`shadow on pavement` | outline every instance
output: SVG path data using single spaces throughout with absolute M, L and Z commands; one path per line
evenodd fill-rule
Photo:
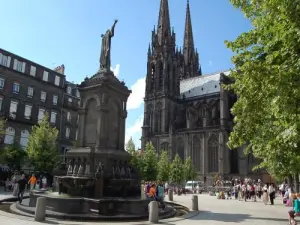
M 254 217 L 249 214 L 245 214 L 223 213 L 217 213 L 209 211 L 200 211 L 200 212 L 197 216 L 187 219 L 190 220 L 208 220 L 215 221 L 228 222 L 237 223 L 241 222 L 245 220 L 256 220 L 271 221 L 282 222 L 286 222 L 289 220 L 286 218 L 272 218 L 258 217 Z

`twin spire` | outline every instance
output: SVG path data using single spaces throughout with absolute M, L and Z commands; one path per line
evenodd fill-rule
M 168 0 L 161 0 L 160 5 L 158 24 L 157 31 L 158 42 L 161 46 L 162 45 L 165 39 L 171 35 L 170 17 L 169 12 Z M 191 58 L 194 53 L 195 55 L 192 26 L 191 19 L 190 11 L 189 0 L 187 0 L 186 14 L 185 29 L 184 35 L 183 52 L 186 65 Z

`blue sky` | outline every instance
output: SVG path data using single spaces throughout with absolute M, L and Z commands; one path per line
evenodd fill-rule
M 157 25 L 160 0 L 91 0 L 87 1 L 79 0 L 26 0 L 0 0 L 2 21 L 1 26 L 0 47 L 50 68 L 65 64 L 67 80 L 79 83 L 87 76 L 91 76 L 99 69 L 100 35 L 110 28 L 115 18 L 119 20 L 115 30 L 115 36 L 112 41 L 112 66 L 120 80 L 124 80 L 127 85 L 133 92 L 128 102 L 128 115 L 126 129 L 126 139 L 132 136 L 139 147 L 140 141 L 143 112 L 143 102 L 147 57 L 147 51 L 154 25 Z M 241 12 L 233 8 L 228 0 L 190 0 L 191 13 L 195 46 L 196 46 L 200 55 L 200 62 L 204 74 L 225 70 L 232 67 L 230 59 L 232 55 L 231 51 L 225 47 L 224 40 L 233 40 L 241 33 L 247 31 L 251 28 L 250 24 L 243 16 Z M 169 0 L 171 26 L 175 28 L 177 45 L 182 47 L 185 20 L 186 0 Z

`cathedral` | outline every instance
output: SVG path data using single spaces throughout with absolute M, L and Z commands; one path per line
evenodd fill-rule
M 234 177 L 244 177 L 248 176 L 259 178 L 257 172 L 252 172 L 255 161 L 251 155 L 244 155 L 243 149 L 231 150 L 227 147 L 228 136 L 233 126 L 233 117 L 230 110 L 236 100 L 236 96 L 222 88 L 222 84 L 230 82 L 228 77 L 229 71 L 203 75 L 199 61 L 199 55 L 194 45 L 189 1 L 187 1 L 183 48 L 177 48 L 176 43 L 176 34 L 171 28 L 168 0 L 161 0 L 160 4 L 158 25 L 152 32 L 151 41 L 148 50 L 146 85 L 144 104 L 144 121 L 142 129 L 141 146 L 143 150 L 147 142 L 152 142 L 159 154 L 162 150 L 167 150 L 171 159 L 177 154 L 184 160 L 190 156 L 201 180 L 212 183 L 216 174 L 221 175 L 225 180 Z

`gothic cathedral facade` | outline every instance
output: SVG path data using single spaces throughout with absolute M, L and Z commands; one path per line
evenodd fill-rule
M 176 47 L 176 36 L 174 30 L 171 30 L 168 0 L 161 0 L 159 14 L 158 27 L 152 31 L 152 38 L 148 50 L 146 85 L 144 104 L 144 123 L 142 129 L 141 146 L 144 150 L 146 143 L 151 141 L 159 153 L 163 150 L 167 150 L 172 159 L 177 153 L 184 161 L 189 155 L 198 172 L 200 180 L 205 180 L 209 183 L 213 182 L 214 177 L 218 174 L 227 179 L 234 176 L 243 177 L 251 174 L 254 161 L 253 157 L 245 156 L 242 149 L 234 150 L 229 150 L 226 144 L 233 125 L 233 117 L 229 111 L 235 100 L 236 96 L 220 87 L 222 83 L 231 82 L 228 78 L 229 71 L 207 75 L 202 74 L 199 62 L 199 55 L 194 45 L 189 1 L 187 2 L 183 49 Z

